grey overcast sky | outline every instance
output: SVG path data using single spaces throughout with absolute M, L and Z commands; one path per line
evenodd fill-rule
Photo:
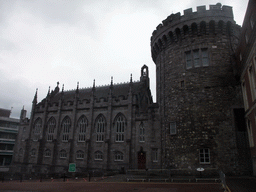
M 219 2 L 223 5 L 233 6 L 234 18 L 238 25 L 242 25 L 245 12 L 248 4 L 248 0 L 165 0 L 36 0 L 0 0 L 0 96 L 0 108 L 12 109 L 11 117 L 18 118 L 23 105 L 28 112 L 26 116 L 30 117 L 31 103 L 37 87 L 38 89 L 38 101 L 42 100 L 47 94 L 49 85 L 53 90 L 58 81 L 65 86 L 65 90 L 75 89 L 78 81 L 81 88 L 91 87 L 95 78 L 96 86 L 109 84 L 113 75 L 114 83 L 128 82 L 132 73 L 134 82 L 139 80 L 142 64 L 148 65 L 153 99 L 156 100 L 155 91 L 155 65 L 151 59 L 150 46 L 150 38 L 155 27 L 170 14 L 180 12 L 183 16 L 183 10 L 191 8 L 196 12 L 196 6 L 206 5 L 206 8 Z

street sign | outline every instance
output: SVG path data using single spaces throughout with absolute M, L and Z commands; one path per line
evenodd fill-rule
M 76 164 L 74 163 L 70 163 L 69 166 L 69 170 L 67 171 L 72 172 L 76 172 Z

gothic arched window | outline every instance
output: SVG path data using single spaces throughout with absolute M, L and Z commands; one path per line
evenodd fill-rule
M 119 151 L 118 150 L 115 154 L 115 161 L 123 161 L 124 157 L 123 153 Z
M 82 142 L 85 141 L 86 135 L 86 130 L 88 123 L 88 122 L 85 116 L 81 116 L 83 117 L 80 117 L 77 124 L 78 136 L 78 141 Z
M 81 150 L 80 150 L 76 152 L 76 159 L 84 159 L 84 152 Z
M 31 156 L 35 156 L 36 154 L 36 149 L 32 149 L 31 152 Z
M 124 116 L 120 114 L 120 115 L 117 116 L 114 123 L 114 128 L 116 132 L 116 134 L 115 141 L 118 142 L 123 142 L 124 140 L 124 134 L 126 123 L 125 117 Z
M 51 150 L 50 149 L 46 149 L 45 152 L 45 157 L 50 157 L 51 155 Z
M 62 122 L 62 141 L 63 141 L 67 142 L 69 139 L 69 135 L 71 131 L 70 128 L 71 130 L 71 121 L 69 117 L 65 117 L 63 121 Z
M 52 141 L 54 138 L 54 134 L 56 126 L 56 122 L 55 118 L 51 117 L 47 124 L 48 132 L 47 137 L 47 141 Z
M 65 150 L 61 150 L 60 153 L 60 158 L 67 158 L 67 154 Z
M 104 137 L 105 131 L 106 121 L 103 115 L 100 115 L 96 120 L 95 126 L 96 132 L 96 140 L 97 142 L 101 142 L 104 141 Z
M 103 153 L 100 151 L 96 151 L 94 155 L 95 155 L 94 158 L 96 160 L 103 160 Z

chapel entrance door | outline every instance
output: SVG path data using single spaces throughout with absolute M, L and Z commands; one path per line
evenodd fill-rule
M 138 152 L 138 169 L 146 169 L 146 153 L 141 150 L 142 151 Z

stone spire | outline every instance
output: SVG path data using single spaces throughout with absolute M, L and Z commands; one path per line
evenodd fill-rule
M 37 104 L 37 95 L 38 89 L 37 87 L 36 92 L 32 103 L 35 104 Z

